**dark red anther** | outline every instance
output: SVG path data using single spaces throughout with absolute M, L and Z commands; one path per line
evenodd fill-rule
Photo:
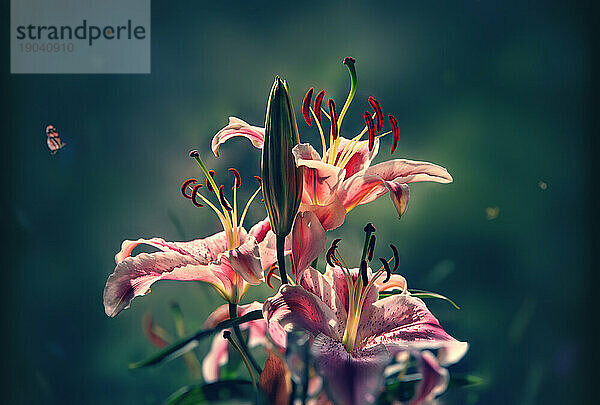
M 337 117 L 335 108 L 335 104 L 333 99 L 329 99 L 328 103 L 329 107 L 330 118 L 331 124 L 331 133 L 334 140 L 336 140 L 338 136 Z
M 392 272 L 394 272 L 398 269 L 399 265 L 399 256 L 397 248 L 392 244 L 390 244 L 390 248 L 391 248 L 393 252 L 394 262 L 394 266 Z
M 354 64 L 355 62 L 355 58 L 351 57 L 345 57 L 342 63 L 344 64 L 348 64 L 350 63 Z
M 389 120 L 392 130 L 393 138 L 393 142 L 391 152 L 391 154 L 393 154 L 395 150 L 398 143 L 399 137 L 399 128 L 397 119 L 392 115 L 390 115 L 392 114 L 388 115 Z
M 388 263 L 385 259 L 381 258 L 378 259 L 381 261 L 384 268 L 386 272 L 386 278 L 383 283 L 388 282 L 391 276 L 391 271 Z
M 193 158 L 195 158 L 199 157 L 199 153 L 198 150 L 192 150 L 189 152 L 189 156 Z
M 309 126 L 312 126 L 312 122 L 310 112 L 310 104 L 312 100 L 313 90 L 315 90 L 311 87 L 307 92 L 303 101 L 303 105 L 302 110 L 304 118 L 306 122 Z
M 360 266 L 360 272 L 363 284 L 363 286 L 366 286 L 368 283 L 367 266 L 367 262 L 364 260 L 362 260 Z
M 211 182 L 210 182 L 207 177 L 206 182 L 206 186 L 211 193 L 213 190 L 213 188 Z M 215 171 L 213 170 L 209 170 L 209 174 L 214 181 Z
M 320 125 L 321 123 L 321 106 L 323 98 L 324 98 L 325 92 L 324 90 L 321 90 L 317 95 L 315 99 L 314 106 L 314 112 L 318 121 Z
M 338 260 L 335 257 L 335 251 L 337 248 L 338 243 L 341 241 L 341 238 L 337 238 L 332 242 L 331 246 L 328 250 L 326 256 L 326 260 L 328 264 L 332 267 L 333 267 L 338 264 Z
M 198 184 L 194 186 L 194 187 L 191 194 L 191 200 L 194 205 L 198 207 L 203 207 L 203 205 L 196 200 L 198 194 L 198 190 L 203 186 L 202 184 Z
M 364 228 L 364 232 L 369 234 L 375 232 L 376 230 L 373 224 L 372 223 L 368 223 Z
M 224 186 L 222 184 L 219 188 L 219 197 L 220 201 L 224 208 L 228 211 L 232 211 L 233 209 L 230 205 L 225 198 L 223 190 Z
M 227 330 L 223 331 L 223 338 L 227 340 L 230 340 L 231 338 L 231 331 Z
M 374 235 L 373 234 L 370 238 L 369 244 L 368 248 L 367 259 L 369 262 L 372 261 L 373 257 L 374 249 L 376 240 L 376 236 Z
M 184 181 L 181 187 L 181 192 L 185 198 L 190 199 L 192 199 L 192 196 L 186 193 L 187 187 L 197 183 L 197 180 L 193 178 L 191 178 L 185 181 Z
M 383 115 L 382 110 L 377 100 L 371 96 L 368 100 L 371 106 L 375 112 L 376 114 L 376 125 L 377 133 L 380 133 L 383 127 Z
M 368 129 L 369 134 L 368 137 L 368 147 L 369 151 L 372 151 L 374 147 L 375 137 L 375 126 L 373 122 L 373 120 L 370 113 L 369 112 L 365 112 L 364 114 L 364 118 Z
M 260 176 L 256 176 L 255 174 L 254 178 L 258 181 L 260 186 L 262 186 L 262 178 Z
M 239 189 L 241 186 L 241 177 L 238 171 L 234 168 L 229 168 L 228 170 L 232 172 L 235 178 L 234 185 L 232 188 L 232 191 L 235 187 L 235 189 Z
M 274 289 L 273 285 L 271 283 L 271 278 L 273 275 L 276 269 L 278 269 L 278 266 L 274 264 L 272 265 L 271 265 L 267 272 L 266 278 L 266 282 L 269 287 L 273 289 Z

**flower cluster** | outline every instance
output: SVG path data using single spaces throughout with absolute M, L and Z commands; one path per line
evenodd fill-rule
M 405 279 L 399 273 L 399 250 L 391 243 L 390 258 L 374 258 L 377 231 L 370 222 L 364 229 L 364 244 L 360 257 L 344 259 L 339 250 L 341 239 L 334 239 L 327 248 L 327 232 L 342 226 L 351 210 L 389 193 L 399 218 L 407 211 L 410 183 L 425 181 L 452 183 L 452 178 L 445 168 L 431 163 L 404 159 L 393 159 L 372 165 L 386 136 L 391 135 L 391 155 L 398 149 L 400 125 L 394 115 L 388 114 L 386 121 L 379 101 L 370 96 L 365 102 L 364 127 L 353 136 L 344 137 L 343 121 L 355 96 L 358 83 L 354 58 L 346 57 L 343 62 L 350 75 L 350 91 L 339 113 L 332 97 L 326 103 L 324 89 L 313 98 L 314 88 L 308 90 L 301 106 L 305 124 L 315 128 L 321 140 L 321 154 L 310 144 L 301 142 L 287 82 L 277 77 L 268 99 L 265 127 L 253 126 L 234 116 L 212 139 L 212 151 L 217 158 L 222 144 L 234 137 L 245 137 L 262 152 L 260 183 L 242 210 L 237 203 L 243 177 L 232 167 L 232 189 L 216 182 L 215 171 L 209 170 L 197 149 L 189 153 L 199 166 L 202 178 L 189 178 L 182 183 L 181 194 L 196 207 L 213 210 L 224 229 L 217 234 L 187 242 L 168 242 L 158 237 L 124 241 L 116 257 L 115 270 L 108 278 L 104 292 L 104 311 L 111 317 L 128 308 L 134 297 L 147 294 L 152 284 L 160 280 L 201 281 L 210 284 L 223 299 L 206 321 L 202 330 L 186 336 L 180 315 L 177 322 L 179 341 L 167 338 L 165 330 L 146 317 L 145 328 L 151 342 L 163 349 L 144 366 L 184 355 L 190 369 L 197 361 L 194 352 L 200 339 L 213 335 L 212 345 L 201 364 L 204 383 L 198 386 L 206 400 L 212 388 L 229 386 L 230 399 L 244 391 L 233 386 L 243 380 L 224 380 L 222 369 L 235 352 L 246 368 L 254 394 L 246 398 L 278 404 L 292 403 L 296 399 L 313 404 L 374 404 L 385 393 L 395 403 L 421 404 L 445 392 L 450 377 L 445 367 L 462 359 L 469 345 L 448 335 L 421 298 L 428 295 L 409 290 Z M 279 290 L 261 302 L 241 303 L 250 286 L 265 283 L 273 289 L 273 278 L 279 278 Z M 250 205 L 261 191 L 267 216 L 246 231 L 243 225 Z M 159 251 L 131 255 L 139 244 L 150 245 Z M 256 348 L 263 348 L 269 356 L 263 366 L 255 358 Z M 177 393 L 181 399 L 194 390 Z M 291 264 L 289 275 L 285 263 Z

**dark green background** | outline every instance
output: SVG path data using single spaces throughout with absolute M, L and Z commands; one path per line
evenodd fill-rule
M 441 401 L 450 404 L 539 404 L 584 402 L 593 389 L 592 352 L 598 352 L 592 335 L 593 313 L 591 264 L 593 207 L 594 102 L 592 94 L 596 14 L 586 5 L 567 2 L 432 2 L 287 4 L 231 1 L 208 5 L 197 2 L 152 2 L 152 75 L 8 75 L 8 4 L 2 13 L 3 143 L 3 232 L 6 237 L 2 285 L 4 395 L 9 403 L 85 403 L 89 404 L 158 403 L 189 380 L 183 363 L 177 361 L 155 369 L 129 372 L 127 364 L 154 352 L 141 331 L 141 316 L 150 310 L 161 325 L 172 330 L 167 302 L 177 299 L 191 328 L 199 327 L 211 309 L 221 303 L 208 287 L 194 283 L 161 282 L 115 319 L 104 316 L 101 292 L 123 238 L 161 236 L 168 240 L 206 236 L 218 230 L 216 219 L 207 209 L 197 209 L 179 195 L 180 182 L 190 176 L 200 176 L 196 165 L 186 156 L 189 149 L 198 148 L 221 182 L 230 181 L 226 169 L 231 165 L 241 170 L 246 187 L 259 172 L 259 152 L 243 139 L 223 146 L 220 160 L 210 156 L 209 141 L 232 114 L 258 126 L 263 124 L 266 96 L 276 73 L 287 78 L 297 110 L 307 87 L 325 88 L 341 107 L 347 93 L 348 75 L 340 61 L 349 54 L 357 58 L 358 94 L 343 127 L 347 136 L 362 127 L 367 96 L 376 96 L 386 112 L 396 113 L 401 131 L 398 156 L 435 162 L 447 167 L 456 180 L 451 185 L 415 184 L 406 216 L 398 222 L 388 197 L 353 211 L 339 232 L 347 261 L 358 260 L 351 253 L 360 247 L 364 222 L 372 221 L 378 229 L 380 255 L 387 255 L 386 244 L 394 241 L 401 253 L 401 270 L 411 286 L 450 295 L 462 308 L 459 312 L 441 301 L 429 304 L 449 333 L 472 344 L 469 353 L 451 372 L 473 372 L 487 381 L 478 390 L 449 392 Z M 47 124 L 56 125 L 68 146 L 55 157 L 49 156 L 43 131 Z M 302 141 L 318 142 L 314 132 L 298 116 Z M 248 218 L 253 222 L 265 216 L 257 203 Z M 499 207 L 497 219 L 486 219 L 486 207 Z M 383 145 L 378 161 L 389 158 L 389 139 Z M 253 289 L 246 301 L 269 291 Z

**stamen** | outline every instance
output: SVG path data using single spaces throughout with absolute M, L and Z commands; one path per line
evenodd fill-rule
M 211 183 L 207 177 L 206 184 L 206 186 L 211 193 L 214 190 Z M 214 182 L 215 171 L 213 170 L 209 170 L 208 172 L 211 177 L 213 180 Z
M 272 265 L 271 265 L 267 272 L 266 278 L 266 282 L 269 287 L 273 289 L 274 289 L 273 285 L 271 283 L 271 278 L 273 275 L 276 269 L 278 269 L 278 266 L 274 264 Z
M 378 259 L 381 261 L 384 268 L 386 272 L 386 278 L 384 281 L 384 283 L 388 281 L 391 277 L 391 271 L 388 263 L 385 259 L 381 258 Z
M 341 240 L 341 238 L 337 238 L 332 242 L 331 246 L 328 250 L 326 256 L 326 260 L 328 264 L 332 267 L 334 267 L 339 264 L 339 260 L 335 257 L 335 250 L 337 249 L 337 245 Z
M 368 100 L 376 115 L 377 133 L 380 133 L 383 127 L 383 114 L 380 106 L 377 100 L 371 96 Z
M 330 116 L 331 124 L 331 134 L 333 139 L 336 140 L 338 137 L 338 129 L 335 106 L 334 100 L 330 98 L 328 103 L 329 107 Z
M 369 151 L 372 151 L 374 147 L 375 135 L 375 129 L 373 121 L 369 112 L 365 112 L 364 117 L 366 124 L 368 128 L 369 135 L 368 140 L 368 145 Z
M 224 196 L 223 189 L 224 186 L 222 184 L 219 188 L 219 197 L 220 201 L 224 208 L 228 211 L 232 211 L 233 209 L 227 201 Z
M 368 283 L 367 268 L 367 262 L 364 260 L 362 260 L 360 266 L 360 272 L 363 284 L 365 287 Z
M 199 157 L 199 153 L 198 150 L 192 150 L 189 152 L 189 156 L 193 158 L 195 158 Z
M 373 257 L 374 249 L 376 240 L 376 236 L 374 235 L 372 235 L 370 239 L 369 244 L 368 250 L 367 259 L 369 262 L 372 261 Z
M 235 187 L 235 189 L 239 189 L 241 186 L 241 177 L 238 171 L 234 168 L 229 168 L 228 170 L 232 172 L 235 178 L 234 185 L 232 188 L 232 191 Z
M 203 205 L 196 200 L 197 195 L 198 191 L 203 185 L 202 184 L 198 184 L 196 185 L 195 185 L 192 191 L 191 198 L 192 203 L 198 207 L 203 207 Z
M 192 199 L 192 195 L 189 195 L 186 193 L 187 187 L 197 183 L 197 180 L 193 178 L 191 178 L 182 183 L 181 192 L 185 198 L 190 199 Z
M 260 176 L 256 176 L 255 174 L 254 178 L 258 181 L 260 186 L 262 187 L 262 181 L 263 181 L 261 177 Z
M 394 272 L 398 269 L 399 263 L 399 256 L 397 248 L 392 244 L 390 244 L 390 248 L 392 249 L 394 258 L 394 266 L 392 271 Z
M 310 104 L 312 100 L 313 90 L 315 90 L 311 87 L 307 92 L 303 101 L 302 111 L 303 113 L 304 118 L 306 122 L 309 126 L 312 126 L 312 123 L 310 113 Z
M 348 65 L 350 63 L 354 64 L 356 60 L 355 59 L 355 58 L 348 56 L 349 57 L 345 57 L 342 63 L 346 65 Z
M 376 231 L 376 230 L 373 224 L 372 223 L 368 223 L 364 228 L 364 232 L 370 234 Z
M 324 98 L 325 92 L 324 90 L 321 90 L 317 95 L 315 99 L 314 106 L 314 112 L 319 123 L 320 125 L 321 123 L 321 106 L 323 98 Z
M 391 152 L 391 154 L 393 154 L 395 150 L 398 143 L 399 137 L 399 131 L 398 122 L 396 118 L 392 115 L 388 115 L 388 116 L 392 130 L 393 136 L 393 142 Z

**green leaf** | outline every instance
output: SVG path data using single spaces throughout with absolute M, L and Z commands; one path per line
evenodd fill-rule
M 180 356 L 197 347 L 199 341 L 212 335 L 224 329 L 251 321 L 261 319 L 263 316 L 261 310 L 256 310 L 248 313 L 241 317 L 234 318 L 225 320 L 212 329 L 201 330 L 181 339 L 160 351 L 156 354 L 147 359 L 129 365 L 130 369 L 152 366 L 160 363 L 164 361 L 169 361 Z
M 483 385 L 486 381 L 481 377 L 473 375 L 458 375 L 452 374 L 449 383 L 449 388 L 469 388 Z
M 236 379 L 232 380 L 224 380 L 206 384 L 196 385 L 191 385 L 182 387 L 170 396 L 167 400 L 166 405 L 194 405 L 202 403 L 211 403 L 215 401 L 220 401 L 236 399 L 248 399 L 254 397 L 254 391 L 251 382 L 247 380 Z
M 461 309 L 455 302 L 448 298 L 440 294 L 423 290 L 413 289 L 408 289 L 412 296 L 418 298 L 432 298 L 441 299 L 448 302 L 457 309 Z M 402 293 L 402 290 L 394 290 L 390 291 L 383 291 L 379 293 L 379 298 L 384 298 L 393 295 Z

